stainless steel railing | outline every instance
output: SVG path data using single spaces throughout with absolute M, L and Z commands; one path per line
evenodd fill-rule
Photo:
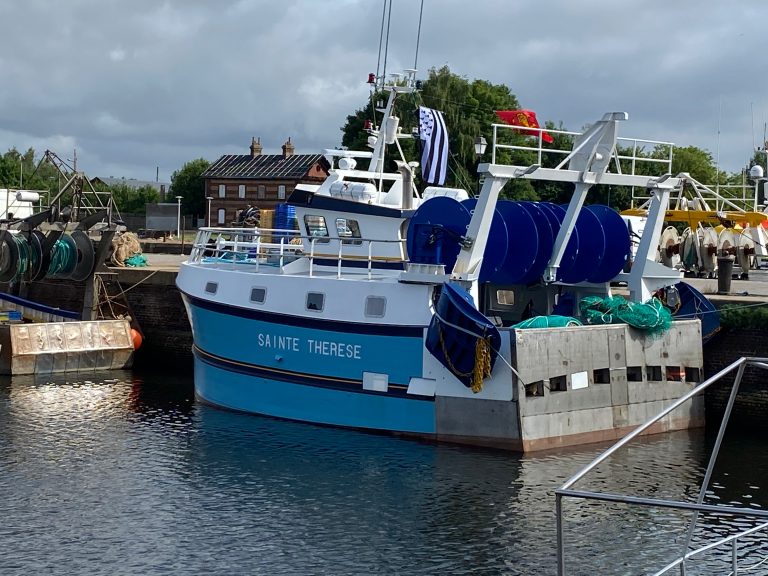
M 300 257 L 306 257 L 309 261 L 309 277 L 314 275 L 318 260 L 335 262 L 337 277 L 341 278 L 346 265 L 364 263 L 364 267 L 356 269 L 355 275 L 365 274 L 371 278 L 378 263 L 406 262 L 404 240 L 378 240 L 356 237 L 337 238 L 326 236 L 305 236 L 294 230 L 255 228 L 201 228 L 195 238 L 189 260 L 193 262 L 201 262 L 208 259 L 237 264 L 251 265 L 255 271 L 263 264 L 275 265 L 282 270 L 284 266 Z
M 658 507 L 692 511 L 693 515 L 680 556 L 652 575 L 659 576 L 670 573 L 677 567 L 681 576 L 686 575 L 686 564 L 704 552 L 730 545 L 731 574 L 739 574 L 737 551 L 738 541 L 749 535 L 763 531 L 768 532 L 768 510 L 730 506 L 704 504 L 704 500 L 725 432 L 738 393 L 745 369 L 749 367 L 768 369 L 768 358 L 742 357 L 702 383 L 608 449 L 597 458 L 573 476 L 560 488 L 555 491 L 556 496 L 558 576 L 566 576 L 565 539 L 565 526 L 563 518 L 563 499 L 568 498 L 611 502 L 646 507 Z M 572 489 L 574 485 L 615 453 L 620 450 L 662 418 L 708 388 L 736 369 L 735 379 L 700 488 L 696 502 L 677 501 L 633 496 L 613 493 L 605 493 Z M 700 513 L 714 513 L 754 519 L 765 518 L 766 522 L 724 537 L 691 551 L 691 542 Z

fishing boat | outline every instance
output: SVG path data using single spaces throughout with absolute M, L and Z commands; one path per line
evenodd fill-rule
M 515 325 L 527 317 L 579 317 L 578 303 L 588 296 L 611 300 L 613 281 L 628 283 L 631 302 L 647 302 L 655 291 L 679 282 L 682 274 L 654 261 L 669 193 L 679 180 L 667 174 L 652 176 L 614 171 L 619 124 L 628 118 L 625 113 L 608 113 L 583 133 L 562 132 L 574 141 L 557 166 L 543 167 L 544 142 L 541 128 L 523 145 L 510 145 L 503 135 L 514 126 L 494 123 L 489 162 L 479 165 L 484 183 L 477 199 L 462 189 L 433 185 L 417 191 L 414 164 L 403 155 L 399 140 L 415 136 L 400 129 L 394 106 L 397 97 L 417 91 L 415 70 L 380 88 L 389 93 L 380 125 L 369 127 L 369 151 L 324 150 L 330 167 L 327 179 L 320 185 L 298 185 L 287 201 L 297 225 L 284 229 L 207 227 L 199 230 L 189 259 L 181 265 L 177 281 L 192 326 L 195 392 L 199 400 L 223 408 L 314 423 L 527 451 L 617 438 L 696 384 L 702 373 L 701 327 L 698 319 L 675 321 L 665 332 L 650 334 L 623 322 L 583 326 L 577 321 L 524 329 Z M 627 227 L 615 210 L 602 206 L 583 206 L 587 191 L 596 183 L 647 188 L 652 198 L 631 271 L 624 271 L 632 247 Z M 499 200 L 501 187 L 515 178 L 573 183 L 574 192 L 569 205 Z M 703 404 L 693 400 L 662 421 L 653 431 L 703 425 Z M 498 160 L 504 149 L 523 149 L 538 159 L 534 164 L 519 165 Z M 390 149 L 397 150 L 397 172 L 385 171 Z M 656 142 L 629 138 L 632 150 Z M 628 160 L 633 168 L 644 160 L 639 157 Z M 433 115 L 432 128 L 442 120 Z

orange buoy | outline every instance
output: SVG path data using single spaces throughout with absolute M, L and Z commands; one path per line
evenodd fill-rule
M 134 350 L 138 350 L 142 343 L 143 339 L 141 333 L 137 330 L 132 328 L 130 331 L 132 339 Z

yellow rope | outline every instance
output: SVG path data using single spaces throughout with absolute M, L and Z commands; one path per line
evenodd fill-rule
M 473 372 L 473 377 L 471 389 L 476 394 L 482 390 L 483 380 L 491 375 L 491 352 L 490 337 L 477 338 L 476 344 L 475 361 Z
M 491 375 L 491 350 L 490 337 L 478 337 L 476 341 L 474 366 L 472 370 L 468 372 L 461 372 L 453 365 L 444 341 L 442 327 L 438 325 L 438 331 L 441 348 L 449 368 L 456 376 L 463 377 L 472 377 L 471 390 L 475 393 L 482 391 L 483 380 Z

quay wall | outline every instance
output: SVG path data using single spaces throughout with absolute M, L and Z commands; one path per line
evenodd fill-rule
M 704 346 L 704 370 L 706 377 L 712 376 L 743 356 L 756 357 L 768 357 L 768 327 L 755 328 L 723 329 Z M 768 430 L 768 371 L 752 367 L 745 371 L 735 405 L 731 424 L 753 430 Z M 711 425 L 721 420 L 731 392 L 736 371 L 708 389 L 706 400 L 706 417 Z

